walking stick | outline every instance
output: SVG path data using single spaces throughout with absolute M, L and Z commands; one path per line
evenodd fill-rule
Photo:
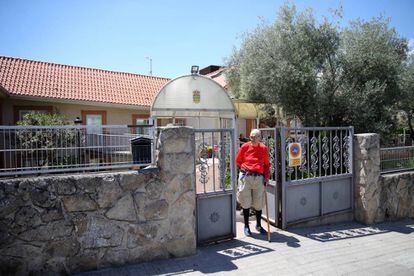
M 267 198 L 266 185 L 265 188 L 265 195 L 264 193 L 265 201 L 266 214 L 267 226 L 267 236 L 268 242 L 271 242 L 270 237 L 270 228 L 269 217 L 268 202 Z

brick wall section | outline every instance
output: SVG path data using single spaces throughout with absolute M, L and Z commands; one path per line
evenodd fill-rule
M 393 174 L 387 174 L 381 175 L 380 168 L 380 138 L 378 134 L 358 134 L 354 136 L 354 150 L 355 192 L 354 196 L 355 208 L 355 219 L 361 223 L 370 224 L 391 220 L 407 218 L 414 218 L 414 172 L 405 172 Z
M 183 127 L 164 128 L 158 140 L 158 169 L 112 173 L 68 175 L 24 178 L 0 181 L 0 274 L 27 274 L 31 272 L 60 272 L 69 273 L 163 258 L 183 256 L 196 253 L 194 169 L 194 135 L 191 129 Z

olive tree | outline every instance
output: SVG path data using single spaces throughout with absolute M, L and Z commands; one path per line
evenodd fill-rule
M 404 71 L 402 75 L 401 80 L 402 95 L 400 103 L 400 107 L 403 111 L 406 117 L 411 139 L 414 140 L 414 82 L 414 55 L 411 55 L 408 61 L 405 65 Z
M 274 23 L 269 25 L 261 24 L 253 32 L 246 34 L 240 49 L 235 49 L 227 61 L 228 70 L 226 74 L 230 90 L 239 98 L 263 101 L 280 106 L 289 114 L 295 114 L 306 126 L 329 126 L 354 125 L 357 131 L 388 131 L 392 126 L 392 111 L 400 95 L 398 80 L 407 51 L 407 41 L 399 36 L 386 19 L 377 18 L 367 22 L 359 20 L 350 23 L 348 27 L 341 29 L 334 23 L 326 18 L 319 24 L 310 10 L 298 14 L 294 6 L 283 5 Z

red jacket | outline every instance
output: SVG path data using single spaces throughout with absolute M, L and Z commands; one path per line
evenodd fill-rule
M 269 179 L 270 171 L 270 167 L 268 155 L 268 150 L 267 146 L 261 143 L 257 146 L 253 146 L 251 142 L 247 142 L 242 145 L 239 150 L 236 159 L 236 163 L 239 168 L 243 170 L 260 173 L 263 174 L 266 179 Z

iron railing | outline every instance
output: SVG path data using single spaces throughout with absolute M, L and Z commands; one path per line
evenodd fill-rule
M 153 151 L 154 143 L 152 126 L 103 125 L 97 126 L 71 125 L 63 126 L 0 126 L 0 176 L 9 176 L 27 174 L 35 174 L 77 171 L 93 171 L 113 169 L 130 168 L 136 165 L 143 166 L 153 164 Z M 151 133 L 142 135 L 138 133 Z
M 282 158 L 282 171 L 286 181 L 291 181 L 300 182 L 301 180 L 329 178 L 341 176 L 348 176 L 353 174 L 352 168 L 353 152 L 352 145 L 353 127 L 320 127 L 316 128 L 306 127 L 301 128 L 281 128 L 281 134 L 282 140 L 281 147 L 283 151 Z M 301 147 L 300 165 L 291 165 L 289 161 L 289 146 L 293 143 L 299 143 Z
M 232 171 L 231 169 L 234 165 L 233 130 L 229 129 L 194 129 L 195 139 L 195 160 L 196 182 L 196 190 L 197 194 L 205 194 L 213 192 L 223 192 L 233 189 L 232 184 Z
M 414 146 L 405 146 L 403 147 L 398 147 L 380 148 L 381 169 L 382 174 L 383 173 L 400 172 L 398 171 L 414 170 Z

